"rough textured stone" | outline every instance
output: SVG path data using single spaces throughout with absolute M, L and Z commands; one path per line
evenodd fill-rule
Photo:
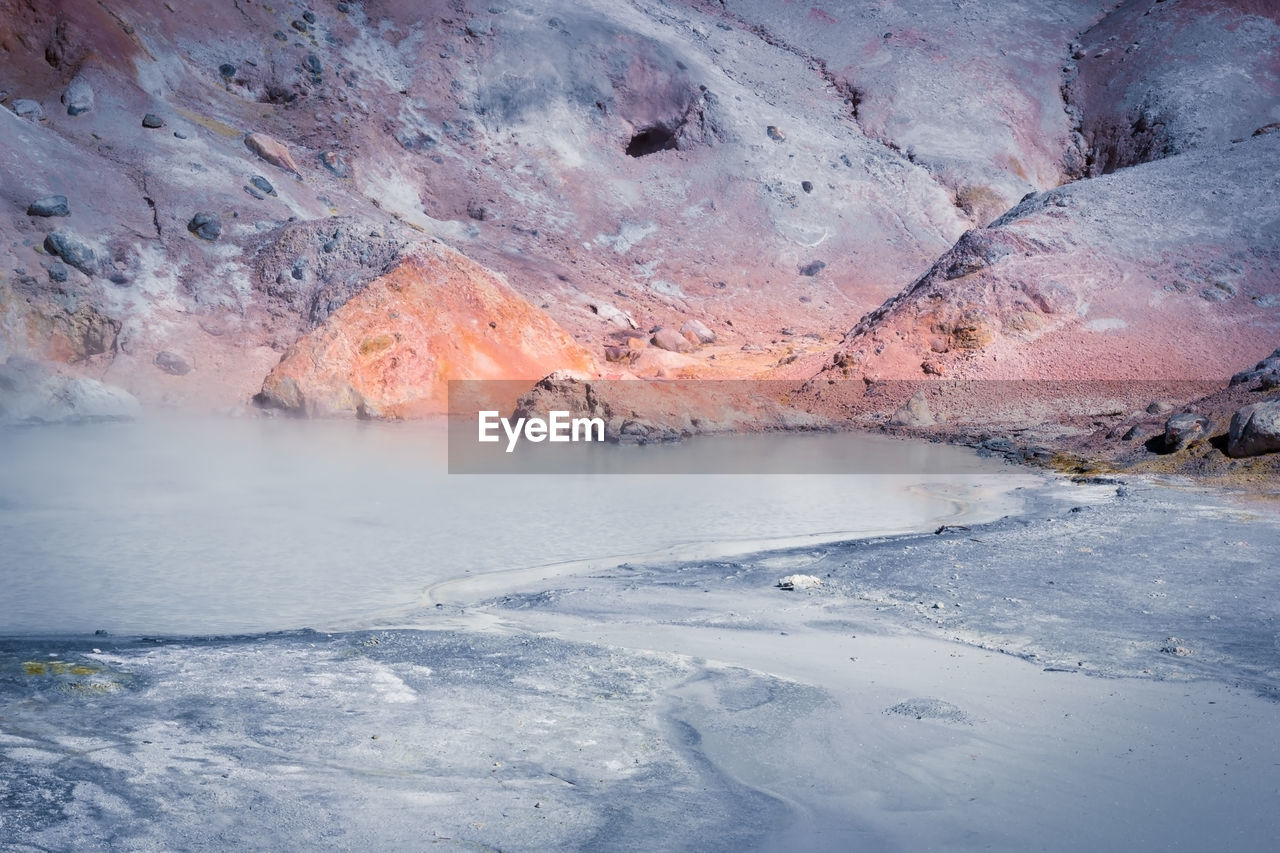
M 154 358 L 155 365 L 165 372 L 171 375 L 180 376 L 187 374 L 192 370 L 192 366 L 186 358 L 180 354 L 168 350 L 158 352 Z
M 0 423 L 50 423 L 101 420 L 131 419 L 141 413 L 141 407 L 137 400 L 125 390 L 92 379 L 55 375 L 44 365 L 26 358 L 11 356 L 0 368 Z
M 1258 363 L 1251 369 L 1239 372 L 1232 376 L 1229 384 L 1233 386 L 1257 382 L 1260 390 L 1270 390 L 1280 386 L 1280 348 L 1265 359 Z
M 142 127 L 150 129 L 156 129 L 164 127 L 165 123 L 163 118 L 153 113 L 146 113 L 142 120 Z
M 32 201 L 27 210 L 28 215 L 40 217 L 63 217 L 71 215 L 67 197 L 62 195 L 52 195 Z
M 1172 415 L 1166 422 L 1164 440 L 1165 449 L 1169 451 L 1181 450 L 1188 446 L 1191 442 L 1208 437 L 1211 427 L 1211 422 L 1206 416 L 1184 412 Z
M 219 214 L 210 212 L 199 212 L 188 223 L 188 230 L 200 238 L 210 241 L 215 241 L 220 237 L 222 228 Z
M 320 160 L 323 166 L 338 177 L 346 177 L 348 174 L 348 168 L 343 158 L 339 152 L 333 150 L 324 152 L 320 156 Z
M 39 121 L 45 118 L 45 114 L 42 105 L 37 101 L 29 99 L 18 99 L 12 102 L 12 108 L 14 113 L 20 117 L 32 121 Z
M 258 404 L 307 415 L 351 414 L 392 418 L 421 416 L 446 411 L 448 379 L 538 379 L 560 368 L 593 372 L 596 362 L 544 313 L 513 291 L 502 279 L 456 252 L 435 244 L 422 244 L 386 274 L 369 283 L 289 349 L 264 382 Z
M 261 133 L 252 133 L 245 137 L 245 145 L 259 157 L 267 162 L 293 173 L 297 175 L 301 174 L 299 169 L 286 146 L 269 135 Z
M 716 333 L 699 320 L 695 319 L 689 319 L 684 322 L 680 328 L 680 333 L 688 339 L 701 344 L 710 344 L 715 342 L 716 338 Z
M 694 344 L 674 329 L 665 327 L 657 330 L 651 338 L 651 343 L 658 348 L 672 352 L 683 353 L 691 351 L 695 348 Z
M 92 109 L 94 105 L 94 91 L 85 78 L 76 77 L 69 85 L 62 95 L 61 101 L 67 108 L 67 113 L 72 116 L 78 116 Z
M 1280 400 L 1273 400 L 1244 406 L 1233 415 L 1229 428 L 1227 448 L 1228 455 L 1234 457 L 1244 457 L 1280 451 Z
M 918 391 L 890 417 L 889 424 L 897 426 L 919 427 L 935 425 L 936 421 L 933 416 L 923 391 Z
M 46 236 L 44 243 L 45 250 L 51 254 L 59 256 L 67 263 L 90 276 L 96 275 L 97 269 L 97 259 L 94 250 L 79 236 L 67 229 L 58 229 Z

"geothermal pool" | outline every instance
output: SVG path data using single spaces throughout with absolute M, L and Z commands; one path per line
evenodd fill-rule
M 439 425 L 251 419 L 154 420 L 6 429 L 0 435 L 0 636 L 87 633 L 189 635 L 313 628 L 363 628 L 385 623 L 423 601 L 425 589 L 451 578 L 576 561 L 651 556 L 698 558 L 749 552 L 775 546 L 863 537 L 994 519 L 1018 511 L 1018 488 L 1039 478 L 962 449 L 853 434 L 784 434 L 697 438 L 676 445 L 586 447 L 602 474 L 449 475 L 443 430 Z M 813 459 L 852 460 L 850 471 L 864 458 L 898 459 L 903 473 L 813 474 Z M 742 470 L 782 472 L 724 475 L 645 474 L 648 470 L 696 468 L 709 457 L 742 460 Z

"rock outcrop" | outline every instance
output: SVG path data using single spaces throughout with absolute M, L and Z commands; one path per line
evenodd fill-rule
M 824 375 L 919 379 L 931 372 L 964 379 L 1223 379 L 1280 333 L 1280 200 L 1274 176 L 1280 173 L 1280 137 L 1264 136 L 1217 148 L 1201 149 L 1030 197 L 987 228 L 968 233 L 917 282 L 857 323 Z
M 1227 445 L 1227 455 L 1234 457 L 1245 457 L 1280 451 L 1280 401 L 1272 400 L 1245 406 L 1235 413 L 1230 424 Z
M 388 273 L 373 280 L 292 346 L 266 379 L 257 401 L 263 406 L 306 415 L 353 415 L 390 418 L 419 417 L 448 411 L 448 380 L 526 380 L 529 384 L 558 369 L 595 371 L 594 360 L 545 314 L 516 293 L 503 279 L 441 244 L 419 244 Z

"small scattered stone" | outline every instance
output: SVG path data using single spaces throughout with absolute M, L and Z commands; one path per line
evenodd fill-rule
M 257 200 L 264 200 L 266 196 L 258 189 L 250 185 L 244 185 L 243 190 Z
M 232 79 L 235 75 L 237 70 L 236 66 L 230 63 L 224 63 L 219 66 L 219 72 L 220 76 L 227 80 Z
M 803 276 L 810 277 L 815 276 L 826 267 L 825 262 L 819 261 L 813 261 L 799 268 L 799 274 Z
M 804 192 L 807 194 L 812 192 L 814 188 L 813 182 L 807 180 L 801 181 L 801 186 Z
M 1172 412 L 1174 407 L 1169 403 L 1161 401 L 1154 401 L 1147 406 L 1146 412 L 1153 415 L 1166 414 Z
M 59 229 L 46 236 L 44 243 L 44 248 L 49 254 L 58 256 L 68 264 L 82 271 L 87 275 L 92 276 L 96 273 L 97 261 L 95 252 L 78 235 L 66 229 Z
M 162 128 L 165 123 L 163 118 L 153 113 L 146 113 L 142 120 L 142 127 L 150 129 L 155 129 Z
M 276 191 L 272 184 L 264 176 L 256 175 L 250 179 L 250 184 L 264 194 L 275 196 Z
M 314 24 L 316 21 L 316 15 L 309 10 L 303 13 L 303 20 L 310 24 Z
M 173 135 L 176 139 L 184 140 L 188 138 L 187 134 L 181 131 L 175 131 Z
M 283 42 L 287 42 L 288 38 L 287 34 L 282 31 L 278 30 L 273 33 L 273 38 L 278 41 Z
M 51 281 L 58 283 L 65 283 L 68 279 L 69 271 L 63 263 L 54 261 L 48 268 L 48 275 Z
M 324 152 L 319 157 L 323 166 L 338 177 L 346 177 L 348 174 L 348 170 L 344 160 L 339 152 L 333 150 Z
M 94 107 L 94 93 L 88 82 L 80 77 L 76 77 L 69 85 L 62 95 L 61 101 L 67 108 L 68 115 L 77 116 L 89 111 Z
M 221 222 L 218 214 L 210 212 L 199 212 L 188 223 L 188 230 L 200 238 L 211 241 L 217 240 L 221 233 Z
M 822 584 L 821 579 L 815 576 L 800 574 L 795 574 L 781 578 L 776 584 L 776 587 L 785 590 L 798 590 L 819 588 Z
M 491 26 L 488 21 L 480 19 L 470 19 L 466 25 L 466 30 L 467 34 L 474 38 L 478 38 L 487 35 L 491 34 Z
M 783 142 L 786 138 L 785 134 L 776 126 L 771 125 L 766 127 L 766 132 L 770 139 L 776 142 Z
M 291 22 L 291 27 L 300 32 L 306 32 L 307 28 L 307 24 L 300 20 L 295 20 Z
M 184 375 L 190 372 L 192 368 L 188 360 L 181 355 L 170 351 L 162 351 L 157 353 L 154 359 L 155 365 L 168 374 L 178 376 Z
M 304 59 L 302 63 L 303 67 L 313 75 L 318 75 L 322 73 L 323 67 L 321 60 L 313 53 L 309 53 Z
M 344 14 L 348 13 L 350 11 L 350 7 L 348 3 L 340 2 L 336 4 L 337 11 Z
M 20 117 L 28 120 L 37 122 L 44 119 L 45 115 L 42 105 L 37 101 L 29 99 L 18 99 L 12 102 L 13 112 Z
M 52 195 L 35 200 L 29 206 L 26 213 L 30 216 L 45 217 L 64 217 L 70 215 L 69 205 L 66 196 L 60 195 Z
M 277 140 L 267 134 L 259 133 L 251 133 L 245 137 L 245 145 L 263 160 L 300 176 L 300 171 L 291 156 L 287 148 Z

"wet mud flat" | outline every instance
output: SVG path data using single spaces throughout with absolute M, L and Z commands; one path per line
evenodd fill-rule
M 5 849 L 176 849 L 268 847 L 275 849 L 887 850 L 906 849 L 1269 849 L 1280 824 L 1273 802 L 1280 785 L 1279 523 L 1273 514 L 1213 496 L 1131 482 L 1080 486 L 1054 481 L 1027 498 L 1026 512 L 988 524 L 709 560 L 613 563 L 578 572 L 488 574 L 435 585 L 419 608 L 384 630 L 193 638 L 24 638 L 0 641 L 0 845 Z M 780 589 L 778 579 L 798 574 L 819 580 L 810 588 Z

